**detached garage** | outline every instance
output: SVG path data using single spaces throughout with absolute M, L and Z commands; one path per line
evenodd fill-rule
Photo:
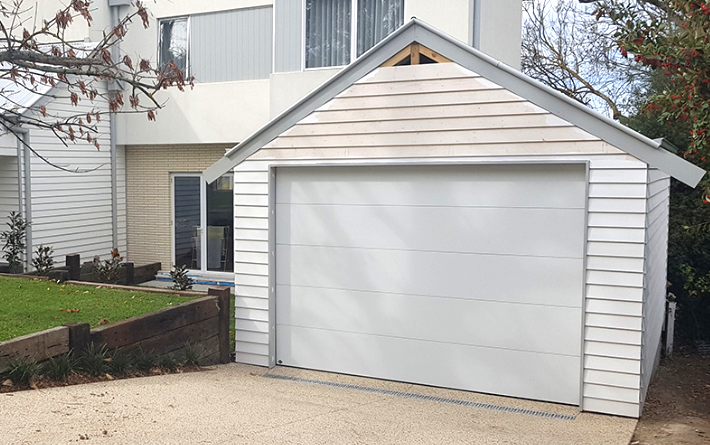
M 659 353 L 665 301 L 669 176 L 694 187 L 705 172 L 665 150 L 663 146 L 595 113 L 414 19 L 241 144 L 204 173 L 209 182 L 234 168 L 237 361 L 265 366 L 285 365 L 576 405 L 583 410 L 638 417 Z

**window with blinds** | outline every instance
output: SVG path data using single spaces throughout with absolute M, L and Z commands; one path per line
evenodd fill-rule
M 403 24 L 404 18 L 404 0 L 306 0 L 306 30 L 305 67 L 310 68 L 340 66 L 350 63 L 354 57 L 361 55 Z

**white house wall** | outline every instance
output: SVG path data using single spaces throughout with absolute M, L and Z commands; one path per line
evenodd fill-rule
M 648 174 L 648 183 L 647 187 L 648 199 L 647 203 L 648 211 L 645 222 L 646 228 L 646 244 L 645 248 L 647 261 L 645 270 L 646 274 L 646 284 L 644 290 L 644 314 L 642 364 L 642 389 L 644 397 L 654 370 L 660 355 L 660 341 L 665 315 L 667 272 L 668 230 L 670 180 L 668 176 L 656 169 L 649 169 Z
M 241 141 L 321 83 L 339 69 L 319 69 L 303 71 L 303 0 L 245 0 L 204 2 L 159 0 L 148 5 L 154 18 L 150 27 L 132 26 L 121 46 L 121 50 L 135 59 L 139 56 L 154 61 L 158 59 L 159 19 L 190 15 L 191 67 L 197 81 L 196 88 L 184 95 L 173 88 L 160 92 L 156 97 L 167 106 L 158 112 L 158 122 L 150 122 L 142 115 L 119 116 L 118 143 L 124 145 L 233 143 Z M 507 0 L 504 8 L 498 0 L 480 0 L 480 17 L 474 21 L 474 5 L 478 0 L 455 0 L 440 2 L 405 0 L 405 18 L 417 17 L 430 23 L 463 42 L 472 42 L 474 24 L 478 24 L 482 50 L 512 66 L 519 66 L 520 52 L 520 32 L 522 8 L 520 0 Z M 231 37 L 217 37 L 221 29 L 230 29 Z M 502 32 L 507 38 L 499 39 Z M 230 27 L 234 22 L 236 29 Z
M 65 254 L 78 253 L 87 261 L 95 255 L 108 256 L 113 247 L 112 234 L 111 162 L 108 117 L 98 123 L 100 150 L 85 141 L 63 145 L 52 132 L 40 129 L 30 129 L 30 143 L 33 148 L 52 163 L 70 170 L 94 170 L 84 173 L 73 173 L 59 170 L 31 154 L 31 217 L 33 250 L 41 244 L 53 246 L 57 263 L 63 264 Z M 97 105 L 84 100 L 74 107 L 55 100 L 45 103 L 47 114 L 88 113 Z
M 584 339 L 583 409 L 632 416 L 638 416 L 640 393 L 646 190 L 647 165 L 486 80 L 453 64 L 382 68 L 360 81 L 263 148 L 235 169 L 235 275 L 237 294 L 237 361 L 269 366 L 269 195 L 269 165 L 309 165 L 316 163 L 369 163 L 462 161 L 533 162 L 589 161 L 589 201 Z
M 0 232 L 7 230 L 6 222 L 10 212 L 19 210 L 18 179 L 17 160 L 17 156 L 0 156 Z
M 8 133 L 0 135 L 0 232 L 7 230 L 6 222 L 10 212 L 19 210 L 18 179 L 17 152 L 17 142 L 16 137 Z
M 146 6 L 156 18 L 174 17 L 184 15 L 201 14 L 245 8 L 250 8 L 264 6 L 269 6 L 273 4 L 273 0 L 215 0 L 205 1 L 183 0 L 158 0 L 144 3 Z
M 110 21 L 109 8 L 104 6 L 109 0 L 102 0 L 99 2 L 95 2 L 90 9 L 93 20 L 90 27 L 85 20 L 79 17 L 74 19 L 71 25 L 67 29 L 64 37 L 66 41 L 83 41 L 87 36 L 93 41 L 98 41 L 102 39 L 104 35 L 104 31 L 109 27 Z M 27 17 L 36 16 L 37 20 L 32 19 L 26 22 L 30 23 L 42 24 L 42 19 L 48 20 L 55 17 L 56 13 L 61 9 L 65 8 L 68 3 L 62 0 L 36 0 L 31 2 L 23 2 L 23 10 L 27 10 Z
M 583 408 L 587 410 L 635 417 L 639 415 L 643 303 L 645 212 L 646 201 L 645 196 L 647 165 L 630 157 L 591 163 L 590 168 L 587 261 L 587 278 L 584 345 L 585 357 L 584 369 Z
M 475 9 L 477 3 L 479 19 L 475 19 L 476 11 L 473 12 L 474 16 L 473 31 L 475 47 L 510 66 L 519 70 L 521 65 L 521 57 L 522 9 L 520 0 L 470 0 Z

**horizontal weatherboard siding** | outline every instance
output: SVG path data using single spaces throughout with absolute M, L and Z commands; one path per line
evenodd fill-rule
M 269 272 L 273 258 L 262 232 L 269 227 L 269 198 L 270 167 L 291 165 L 384 164 L 508 162 L 523 163 L 585 162 L 588 166 L 588 200 L 579 208 L 587 210 L 586 220 L 573 224 L 587 224 L 586 261 L 584 284 L 583 331 L 584 341 L 581 403 L 582 409 L 638 417 L 642 358 L 644 277 L 648 267 L 645 260 L 647 228 L 647 165 L 555 117 L 540 108 L 453 64 L 378 69 L 314 112 L 235 168 L 235 227 L 246 239 L 235 239 L 235 258 L 241 270 L 236 279 L 237 295 L 244 297 L 242 308 L 265 310 L 269 305 Z M 249 346 L 237 347 L 237 361 L 269 365 L 268 336 L 249 336 Z M 240 318 L 237 322 L 237 339 L 242 331 L 268 334 L 268 322 Z M 330 219 L 316 206 L 296 210 L 311 222 L 327 221 L 323 229 L 337 225 L 338 221 Z M 263 344 L 261 356 L 251 343 Z
M 641 381 L 641 389 L 644 396 L 648 388 L 660 351 L 661 332 L 663 327 L 666 310 L 666 284 L 668 237 L 668 226 L 670 182 L 669 177 L 656 169 L 649 169 L 647 186 L 648 198 L 648 212 L 646 216 L 646 255 L 648 259 L 646 266 L 646 281 L 644 291 L 644 315 Z

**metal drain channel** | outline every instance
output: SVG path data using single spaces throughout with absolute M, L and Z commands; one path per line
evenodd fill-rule
M 576 416 L 572 416 L 545 412 L 541 411 L 516 408 L 462 400 L 412 393 L 348 384 L 325 381 L 270 374 L 266 374 L 262 377 L 273 379 L 307 383 L 327 386 L 365 391 L 373 393 L 389 395 L 452 404 L 519 414 L 522 414 L 554 419 L 571 421 L 576 420 Z

